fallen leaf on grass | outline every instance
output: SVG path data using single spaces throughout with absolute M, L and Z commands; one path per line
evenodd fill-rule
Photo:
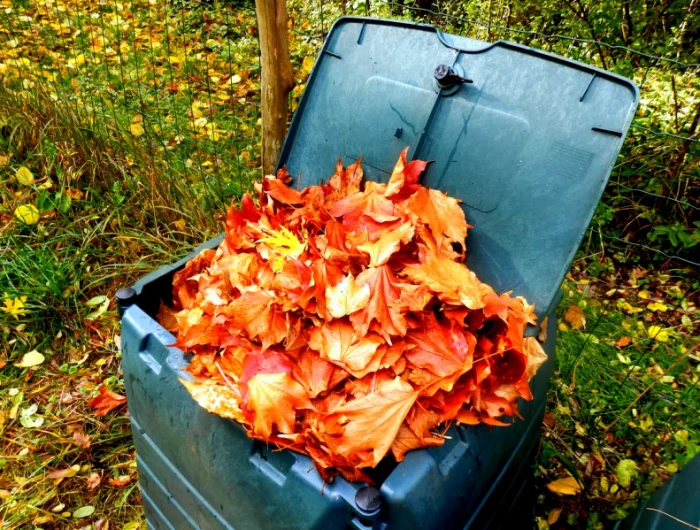
M 647 330 L 647 334 L 649 338 L 661 342 L 666 342 L 669 340 L 669 336 L 667 330 L 662 329 L 661 327 L 656 325 L 651 325 Z
M 58 470 L 53 471 L 48 474 L 47 478 L 61 481 L 64 478 L 68 478 L 77 475 L 80 469 L 80 465 L 77 464 L 70 467 L 64 469 Z
M 15 366 L 21 368 L 31 368 L 40 365 L 44 362 L 45 358 L 41 353 L 36 350 L 32 350 L 32 351 L 25 354 L 19 362 L 15 363 Z
M 95 512 L 95 508 L 92 506 L 84 506 L 79 508 L 72 513 L 73 517 L 77 519 L 80 518 L 85 518 L 90 516 Z
M 616 346 L 619 348 L 623 348 L 629 345 L 632 339 L 628 336 L 623 336 L 616 342 Z
M 15 177 L 18 183 L 24 186 L 31 186 L 34 182 L 34 177 L 31 171 L 25 166 L 21 166 L 15 173 Z
M 101 482 L 101 477 L 99 473 L 95 472 L 91 474 L 90 474 L 86 482 L 87 487 L 89 490 L 93 490 L 99 487 Z
M 89 320 L 95 320 L 104 314 L 107 310 L 109 306 L 110 302 L 109 297 L 103 295 L 99 295 L 92 298 L 85 303 L 89 307 L 98 307 L 85 317 Z
M 39 211 L 35 205 L 29 204 L 24 204 L 26 205 L 21 205 L 14 210 L 14 214 L 17 219 L 28 225 L 38 224 L 40 217 Z
M 59 503 L 50 510 L 54 513 L 58 513 L 62 511 L 65 507 L 66 505 L 63 503 Z
M 44 418 L 40 416 L 36 415 L 38 408 L 37 404 L 33 404 L 28 407 L 23 409 L 20 413 L 20 422 L 24 427 L 29 428 L 36 428 L 41 426 L 44 422 Z
M 90 448 L 91 444 L 90 437 L 86 434 L 81 431 L 75 431 L 73 434 L 73 443 L 78 446 L 86 449 Z
M 585 328 L 586 322 L 585 315 L 583 311 L 579 306 L 575 305 L 570 305 L 567 310 L 564 317 L 566 321 L 570 325 L 572 329 L 580 329 Z
M 574 477 L 569 476 L 565 478 L 559 479 L 547 484 L 547 488 L 552 492 L 561 495 L 576 495 L 581 492 L 581 486 L 578 482 Z
M 129 484 L 132 480 L 133 476 L 131 475 L 122 475 L 115 478 L 110 479 L 108 482 L 109 485 L 115 488 L 121 488 Z
M 96 409 L 96 415 L 100 416 L 104 416 L 114 409 L 122 405 L 126 402 L 126 397 L 111 391 L 103 385 L 99 389 L 100 395 L 92 399 L 89 403 L 90 406 Z

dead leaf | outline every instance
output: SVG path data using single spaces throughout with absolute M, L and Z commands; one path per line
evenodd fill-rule
M 550 511 L 548 515 L 547 522 L 551 525 L 555 524 L 559 519 L 561 515 L 562 511 L 562 508 L 555 508 Z
M 542 344 L 546 343 L 547 339 L 547 332 L 548 316 L 545 316 L 542 321 L 540 325 L 540 330 L 537 338 Z
M 578 481 L 573 477 L 570 476 L 568 477 L 556 480 L 547 484 L 547 488 L 552 492 L 561 495 L 576 495 L 580 493 L 582 488 Z
M 112 478 L 107 482 L 111 487 L 118 488 L 122 488 L 127 485 L 132 481 L 133 477 L 132 475 L 121 475 L 118 477 Z
M 623 348 L 629 345 L 632 339 L 628 336 L 623 336 L 616 342 L 616 346 L 619 348 Z
M 126 397 L 111 391 L 103 385 L 99 389 L 100 395 L 92 399 L 89 403 L 90 406 L 96 409 L 96 416 L 103 416 L 107 414 L 112 410 L 126 403 Z
M 572 329 L 580 329 L 585 328 L 586 323 L 586 319 L 584 311 L 580 307 L 576 305 L 570 305 L 567 309 L 564 317 L 566 321 L 570 325 Z
M 91 444 L 90 437 L 86 434 L 81 431 L 74 431 L 73 434 L 73 443 L 78 446 L 84 449 L 90 448 Z
M 88 477 L 86 481 L 87 488 L 92 491 L 96 489 L 100 486 L 101 482 L 101 477 L 99 473 L 93 471 Z

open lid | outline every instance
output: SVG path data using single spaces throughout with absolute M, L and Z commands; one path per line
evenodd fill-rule
M 409 159 L 432 160 L 421 182 L 462 200 L 468 223 L 474 226 L 467 238 L 467 265 L 499 292 L 510 291 L 526 297 L 541 317 L 549 307 L 581 241 L 603 191 L 638 103 L 638 88 L 625 78 L 544 52 L 503 41 L 492 44 L 442 33 L 431 26 L 366 18 L 342 18 L 333 26 L 315 65 L 285 141 L 279 164 L 286 165 L 291 175 L 299 175 L 301 188 L 331 177 L 338 155 L 346 165 L 362 156 L 366 179 L 387 181 L 402 148 L 409 146 Z

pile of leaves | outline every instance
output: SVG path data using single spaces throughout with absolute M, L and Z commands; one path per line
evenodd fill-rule
M 193 397 L 208 411 L 237 420 L 251 436 L 310 456 L 325 481 L 338 474 L 351 481 L 371 481 L 361 469 L 376 466 L 389 452 L 400 462 L 409 450 L 444 444 L 443 430 L 452 422 L 501 426 L 509 424 L 498 418 L 517 416 L 516 398 L 532 399 L 528 383 L 546 357 L 536 338 L 523 338 L 526 325 L 535 323 L 534 308 L 521 297 L 496 293 L 465 266 L 467 222 L 458 200 L 417 183 L 427 163 L 416 160 L 407 163 L 404 149 L 387 184 L 364 182 L 360 161 L 346 168 L 339 161 L 329 182 L 298 191 L 288 186 L 292 179 L 284 169 L 256 184 L 257 205 L 249 194 L 228 211 L 225 238 L 217 249 L 203 250 L 173 277 L 173 307 L 162 306 L 159 320 L 177 336 L 176 346 L 193 355 L 189 370 L 194 380 L 184 382 Z

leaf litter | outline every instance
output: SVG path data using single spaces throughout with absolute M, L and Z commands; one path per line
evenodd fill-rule
M 451 423 L 506 426 L 517 413 L 517 398 L 532 399 L 528 383 L 547 357 L 535 337 L 523 337 L 527 325 L 536 323 L 534 307 L 521 297 L 497 293 L 465 265 L 468 224 L 458 200 L 418 183 L 427 163 L 416 159 L 408 163 L 404 149 L 387 184 L 364 181 L 361 160 L 345 168 L 340 161 L 328 182 L 299 191 L 290 187 L 291 178 L 285 169 L 255 185 L 257 203 L 249 193 L 227 213 L 225 239 L 217 249 L 203 250 L 173 277 L 173 307 L 162 305 L 158 320 L 178 337 L 175 345 L 194 356 L 188 370 L 195 379 L 184 384 L 197 402 L 212 413 L 237 420 L 251 437 L 311 456 L 321 476 L 328 481 L 338 474 L 349 480 L 373 482 L 364 470 L 375 467 L 387 454 L 400 462 L 410 450 L 444 444 L 441 432 Z

